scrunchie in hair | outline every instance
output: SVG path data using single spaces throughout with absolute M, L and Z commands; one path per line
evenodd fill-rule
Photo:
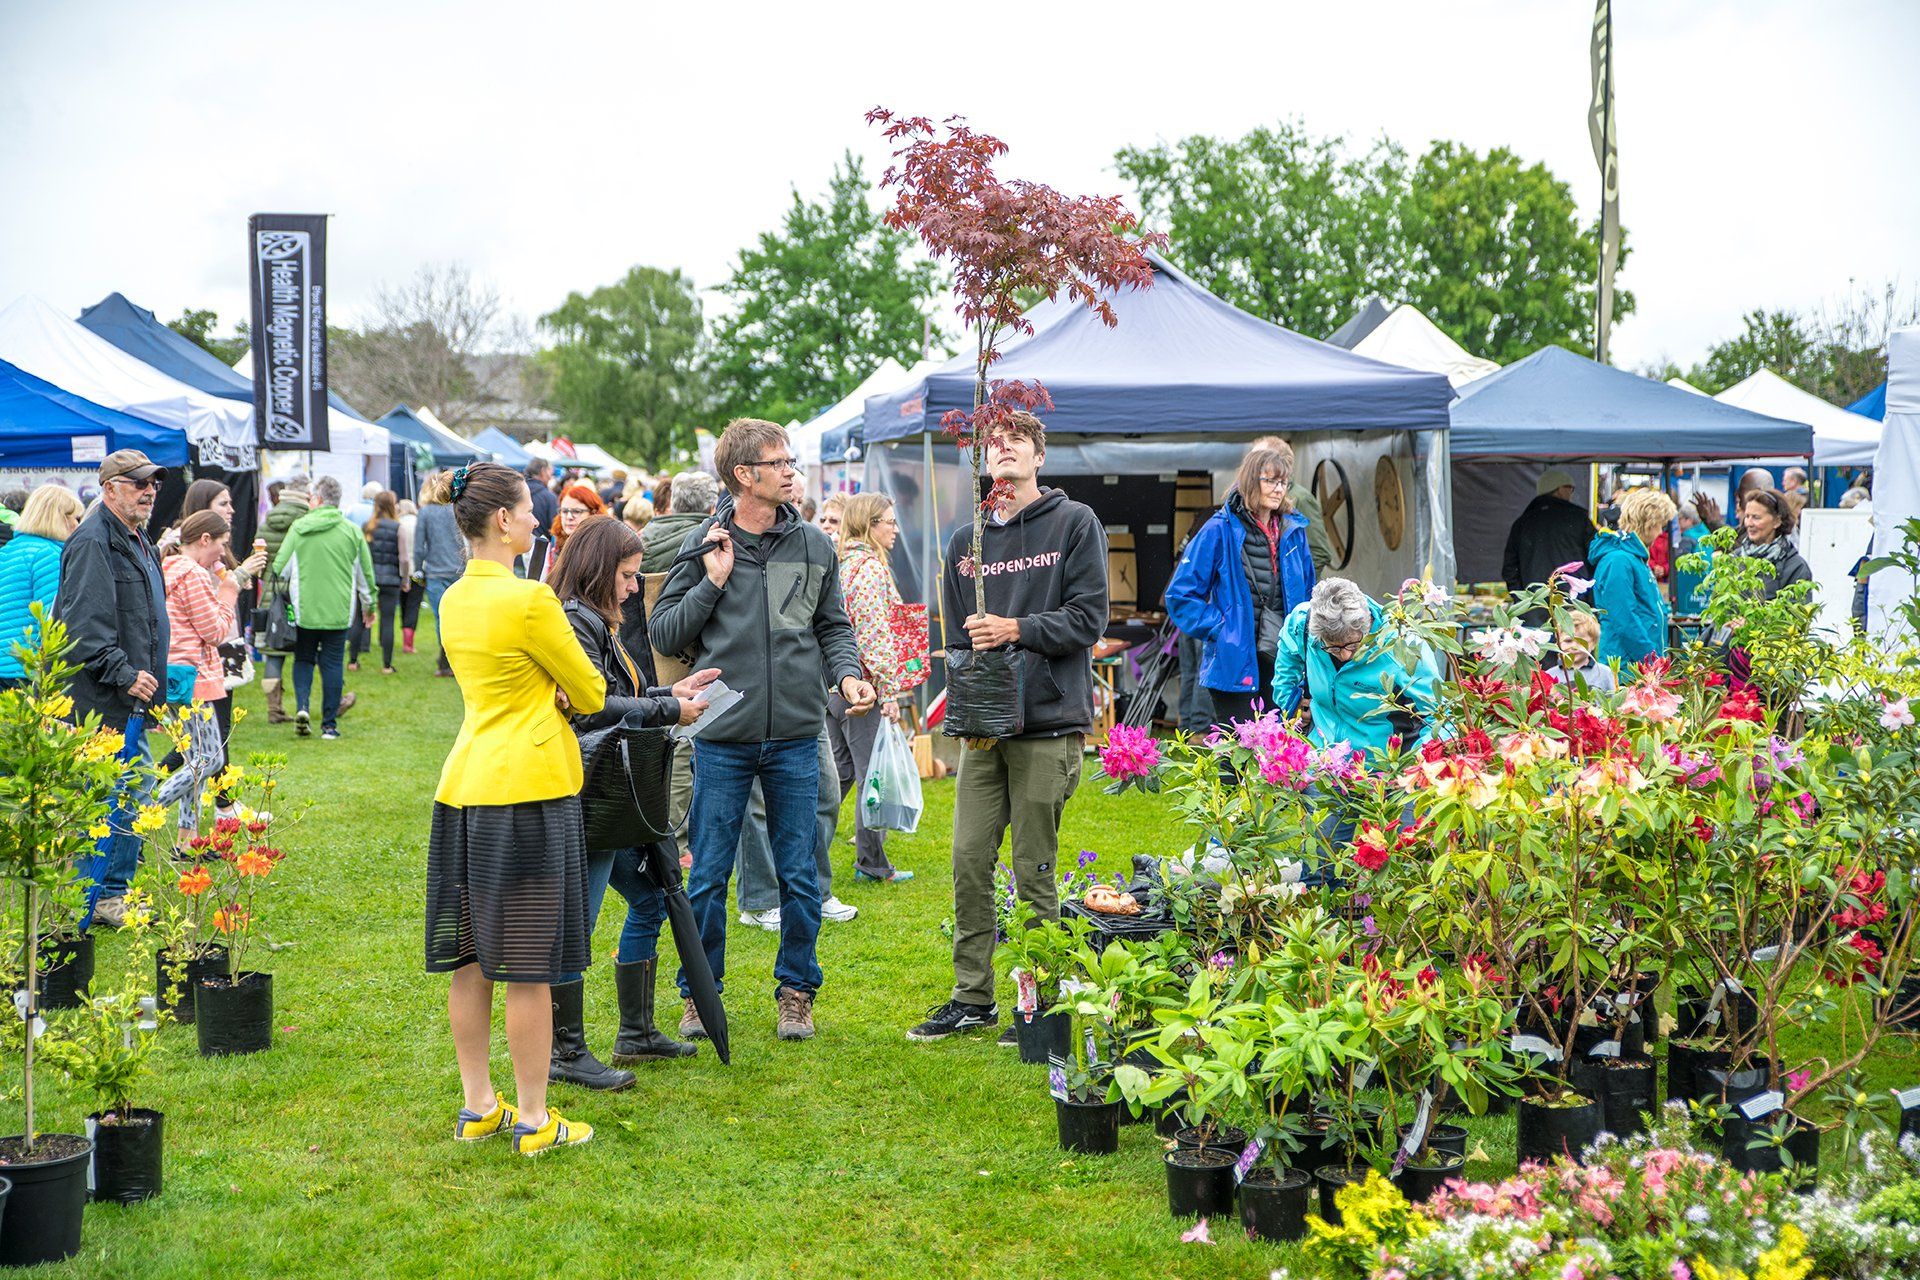
M 469 481 L 471 464 L 463 464 L 453 472 L 451 483 L 450 495 L 452 499 L 457 501 L 462 495 Z

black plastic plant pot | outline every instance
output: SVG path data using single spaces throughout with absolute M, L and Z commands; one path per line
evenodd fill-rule
M 1710 1084 L 1704 1072 L 1710 1068 L 1724 1070 L 1730 1062 L 1730 1052 L 1723 1048 L 1705 1047 L 1676 1038 L 1669 1041 L 1667 1061 L 1667 1096 L 1669 1101 L 1706 1101 L 1711 1094 Z
M 78 1008 L 93 979 L 95 968 L 95 939 L 88 935 L 50 937 L 42 940 L 38 983 L 40 1008 L 50 1010 Z
M 43 1134 L 36 1139 L 36 1152 L 31 1163 L 24 1163 L 20 1137 L 0 1138 L 0 1158 L 7 1159 L 6 1175 L 12 1184 L 4 1216 L 0 1216 L 0 1266 L 16 1267 L 63 1260 L 79 1252 L 87 1194 L 87 1175 L 93 1148 L 91 1142 L 79 1135 Z
M 1115 1101 L 1079 1102 L 1055 1098 L 1060 1147 L 1065 1150 L 1082 1154 L 1097 1155 L 1113 1154 L 1118 1148 L 1121 1103 Z
M 1170 1213 L 1175 1218 L 1207 1217 L 1216 1218 L 1232 1214 L 1235 1207 L 1234 1157 L 1229 1153 L 1211 1148 L 1177 1148 L 1167 1152 L 1163 1158 L 1166 1171 Z
M 1237 1160 L 1244 1151 L 1249 1141 L 1249 1135 L 1242 1129 L 1235 1127 L 1216 1128 L 1209 1138 L 1200 1126 L 1187 1126 L 1177 1130 L 1173 1136 L 1178 1148 L 1195 1149 L 1203 1147 L 1225 1152 Z
M 1046 1014 L 1018 1012 L 1014 1015 L 1020 1062 L 1031 1065 L 1046 1065 L 1050 1054 L 1066 1059 L 1070 1054 L 1070 1016 L 1065 1014 Z
M 1464 1127 L 1450 1124 L 1434 1124 L 1429 1127 L 1426 1139 L 1428 1152 L 1465 1159 L 1470 1134 Z M 1403 1141 L 1411 1131 L 1411 1125 L 1402 1125 L 1397 1132 Z
M 1592 1055 L 1592 1050 L 1599 1045 L 1616 1039 L 1615 1030 L 1611 1025 L 1595 1026 L 1584 1025 L 1575 1028 L 1573 1048 L 1576 1058 L 1584 1059 Z M 1645 1039 L 1642 1026 L 1638 1021 L 1629 1021 L 1619 1035 L 1620 1056 L 1633 1057 L 1643 1056 L 1645 1049 Z
M 157 951 L 155 958 L 156 990 L 159 1010 L 169 1014 L 180 1024 L 191 1025 L 195 1021 L 194 988 L 202 978 L 222 976 L 228 969 L 228 953 L 226 948 L 217 944 L 183 961 L 180 980 L 176 983 L 170 974 L 176 963 L 168 949 Z
M 243 971 L 232 980 L 222 977 L 203 979 L 195 986 L 196 1022 L 199 1050 L 203 1056 L 218 1056 L 261 1052 L 271 1047 L 273 1014 L 272 975 Z
M 1239 1204 L 1242 1224 L 1250 1238 L 1261 1241 L 1280 1242 L 1301 1239 L 1306 1233 L 1306 1217 L 1314 1199 L 1313 1180 L 1307 1173 L 1294 1169 L 1278 1170 L 1269 1165 L 1255 1167 L 1239 1186 Z
M 1584 1151 L 1594 1144 L 1604 1124 L 1603 1108 L 1599 1102 L 1583 1100 L 1573 1105 L 1549 1105 L 1530 1099 L 1522 1099 L 1518 1106 L 1518 1128 L 1517 1159 L 1523 1163 L 1529 1160 L 1548 1161 L 1561 1156 L 1582 1163 Z
M 0 1177 L 0 1231 L 4 1230 L 5 1209 L 12 1189 L 12 1183 L 10 1179 Z
M 1722 1065 L 1703 1068 L 1696 1064 L 1695 1079 L 1705 1090 L 1705 1100 L 1736 1105 L 1770 1089 L 1770 1081 L 1778 1076 L 1777 1064 L 1760 1064 L 1734 1069 Z
M 1444 1187 L 1448 1180 L 1460 1177 L 1465 1158 L 1456 1156 L 1444 1156 L 1435 1151 L 1432 1157 L 1436 1163 L 1428 1164 L 1416 1164 L 1409 1162 L 1393 1179 L 1395 1185 L 1410 1202 L 1423 1203 Z
M 124 1112 L 88 1116 L 94 1144 L 92 1200 L 131 1204 L 160 1195 L 162 1187 L 164 1116 L 160 1111 L 133 1107 Z
M 1657 1077 L 1655 1063 L 1649 1058 L 1604 1059 L 1589 1075 L 1602 1106 L 1604 1129 L 1622 1139 L 1645 1133 L 1647 1126 L 1647 1113 L 1657 1110 Z
M 1319 1201 L 1319 1216 L 1330 1225 L 1341 1225 L 1342 1217 L 1336 1199 L 1338 1192 L 1348 1186 L 1364 1181 L 1369 1170 L 1367 1166 L 1350 1166 L 1343 1163 L 1316 1168 L 1313 1172 L 1313 1178 L 1317 1186 Z
M 1735 1169 L 1755 1173 L 1775 1173 L 1789 1170 L 1785 1156 L 1792 1159 L 1791 1179 L 1798 1183 L 1811 1183 L 1817 1172 L 1820 1137 L 1819 1127 L 1798 1117 L 1791 1118 L 1791 1129 L 1783 1144 L 1775 1144 L 1769 1136 L 1778 1115 L 1751 1122 L 1737 1111 L 1722 1121 L 1722 1155 Z
M 1733 1038 L 1755 1026 L 1758 1020 L 1758 1004 L 1751 992 L 1741 991 L 1721 1001 L 1719 1022 L 1709 1022 L 1711 999 L 1694 993 L 1681 993 L 1676 1003 L 1676 1024 L 1673 1034 L 1675 1038 Z
M 1171 1139 L 1189 1124 L 1181 1108 L 1188 1097 L 1184 1088 L 1162 1103 L 1154 1121 L 1155 1135 L 1165 1139 Z
M 1891 1006 L 1887 1025 L 1890 1030 L 1908 1033 L 1920 1032 L 1920 977 L 1909 976 L 1901 980 Z

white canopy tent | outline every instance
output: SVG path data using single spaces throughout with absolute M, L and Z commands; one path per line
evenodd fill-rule
M 1497 371 L 1501 367 L 1497 362 L 1472 355 L 1451 338 L 1418 309 L 1409 304 L 1402 304 L 1351 347 L 1354 353 L 1404 368 L 1444 374 L 1455 388 Z
M 1813 462 L 1815 466 L 1872 466 L 1882 432 L 1882 423 L 1834 405 L 1795 386 L 1771 370 L 1763 368 L 1713 398 L 1719 401 L 1772 417 L 1808 424 L 1813 430 Z
M 627 471 L 633 470 L 609 453 L 602 447 L 592 443 L 575 443 L 575 464 L 587 466 L 602 472 L 610 472 L 616 469 Z
M 391 446 L 391 436 L 387 429 L 371 422 L 361 420 L 330 405 L 328 411 L 328 423 L 330 452 L 342 455 L 358 455 L 369 461 L 361 463 L 367 479 L 386 479 Z M 251 347 L 235 362 L 234 369 L 236 373 L 251 380 L 253 376 Z
M 228 470 L 252 470 L 257 456 L 251 407 L 183 384 L 112 345 L 38 297 L 24 296 L 0 311 L 0 359 L 72 394 L 166 428 L 182 431 L 192 446 L 195 457 Z
M 1897 329 L 1889 340 L 1886 412 L 1879 444 L 1874 457 L 1874 554 L 1883 556 L 1898 548 L 1903 539 L 1903 523 L 1920 517 L 1920 326 Z M 1892 628 L 1896 620 L 1895 608 L 1915 594 L 1916 582 L 1909 576 L 1889 568 L 1873 574 L 1869 580 L 1868 630 L 1879 635 Z
M 866 398 L 894 390 L 910 381 L 909 371 L 889 356 L 865 379 L 844 398 L 805 423 L 788 427 L 788 432 L 795 456 L 803 469 L 811 472 L 820 465 L 822 439 L 827 432 L 862 417 Z

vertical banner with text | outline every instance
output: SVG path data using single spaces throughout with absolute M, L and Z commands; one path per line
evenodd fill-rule
M 255 423 L 259 446 L 268 449 L 325 451 L 329 450 L 325 276 L 326 215 L 256 214 L 249 218 L 249 252 L 252 317 Z

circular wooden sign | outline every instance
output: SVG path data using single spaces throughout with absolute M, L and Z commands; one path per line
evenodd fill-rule
M 1316 466 L 1311 487 L 1320 505 L 1333 553 L 1332 569 L 1344 569 L 1350 561 L 1354 542 L 1354 516 L 1347 473 L 1337 461 L 1325 459 Z
M 1406 524 L 1404 493 L 1400 476 L 1395 460 L 1390 456 L 1383 456 L 1377 461 L 1374 478 L 1378 516 L 1383 538 L 1388 549 L 1397 551 L 1403 541 Z

